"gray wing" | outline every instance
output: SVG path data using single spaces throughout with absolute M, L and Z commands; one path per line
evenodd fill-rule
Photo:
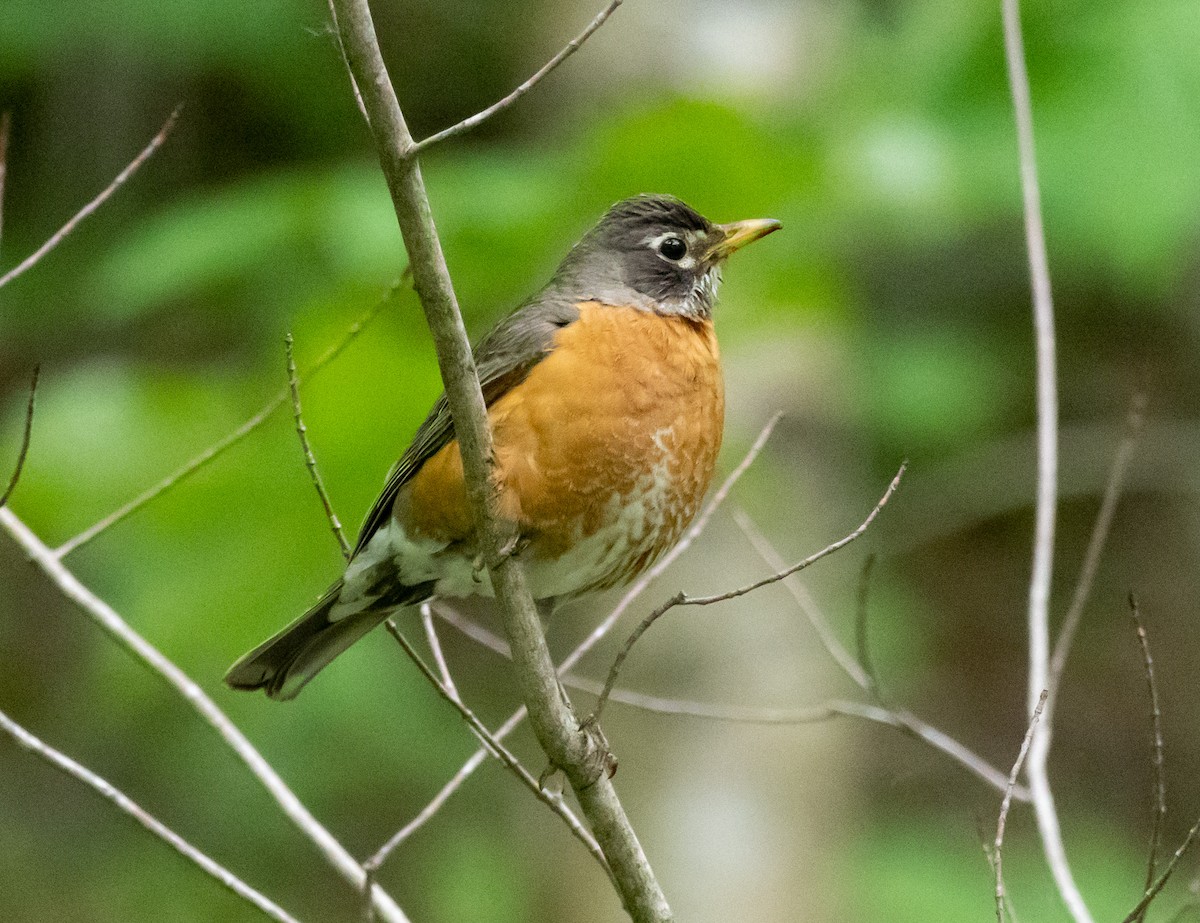
M 489 406 L 526 378 L 531 369 L 548 354 L 557 331 L 579 319 L 579 310 L 574 302 L 545 293 L 502 320 L 475 348 L 474 355 L 485 402 Z M 422 464 L 453 439 L 453 424 L 444 392 L 417 431 L 412 442 L 388 475 L 385 487 L 364 520 L 354 552 L 358 554 L 390 516 L 397 492 L 420 470 Z

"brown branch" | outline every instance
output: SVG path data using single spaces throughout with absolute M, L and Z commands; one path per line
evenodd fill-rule
M 346 538 L 341 524 L 334 510 L 317 465 L 315 457 L 307 437 L 307 428 L 303 421 L 299 390 L 299 381 L 295 362 L 293 337 L 290 332 L 285 335 L 285 346 L 288 382 L 295 426 L 309 475 L 323 508 L 326 517 L 344 559 L 348 561 L 353 551 Z
M 1007 818 L 1011 806 L 1013 789 L 1029 750 L 1036 726 L 1044 708 L 1048 693 L 1043 691 L 1036 703 L 1029 725 L 1018 754 L 1010 772 L 998 819 L 995 839 L 992 852 L 994 860 L 995 882 L 995 895 L 997 923 L 1004 923 L 1005 891 L 1003 881 L 1003 856 L 1002 852 Z
M 607 6 L 599 12 L 581 33 L 569 42 L 548 62 L 528 79 L 509 94 L 488 108 L 448 128 L 427 137 L 415 145 L 414 153 L 418 153 L 435 144 L 473 129 L 486 120 L 514 104 L 581 47 L 588 38 L 601 27 L 623 0 L 612 0 Z
M 1172 875 L 1178 862 L 1192 845 L 1200 831 L 1200 819 L 1189 831 L 1181 844 L 1172 856 L 1163 872 L 1150 888 L 1145 893 L 1142 898 L 1132 911 L 1123 919 L 1122 923 L 1134 923 L 1141 918 L 1151 902 L 1155 899 Z
M 597 842 L 563 801 L 561 795 L 552 794 L 541 786 L 538 781 L 520 762 L 487 728 L 451 687 L 438 678 L 437 674 L 428 666 L 400 631 L 392 618 L 384 623 L 389 632 L 441 697 L 456 709 L 483 746 L 538 798 L 565 822 L 574 836 L 579 839 L 611 878 L 611 874 L 606 859 Z M 378 871 L 377 857 L 372 857 L 363 864 L 370 875 Z
M 776 573 L 733 590 L 708 596 L 690 597 L 681 591 L 654 610 L 635 628 L 614 660 L 601 694 L 588 721 L 594 724 L 598 722 L 604 706 L 625 660 L 638 640 L 652 624 L 668 612 L 679 606 L 706 606 L 740 597 L 768 585 L 781 581 L 846 546 L 863 534 L 886 504 L 898 486 L 907 465 L 902 465 L 885 492 L 866 518 L 855 530 L 816 553 Z
M 74 604 L 114 641 L 180 695 L 217 734 L 277 803 L 284 814 L 318 849 L 327 862 L 355 888 L 362 888 L 364 873 L 358 863 L 300 801 L 274 769 L 199 685 L 130 626 L 115 610 L 86 587 L 63 564 L 58 555 L 41 541 L 9 508 L 0 507 L 0 527 L 9 533 L 37 567 L 50 579 L 61 594 Z M 405 923 L 407 917 L 388 894 L 377 886 L 372 890 L 376 912 L 389 923 Z
M 226 436 L 201 452 L 172 473 L 122 506 L 59 546 L 53 553 L 60 558 L 68 555 L 172 488 L 252 433 L 290 399 L 289 389 L 285 387 L 255 414 Z M 299 380 L 301 384 L 314 376 L 342 353 L 391 300 L 402 285 L 403 277 L 392 285 L 382 298 L 349 327 L 341 339 L 330 347 L 326 351 Z
M 1159 695 L 1146 627 L 1135 594 L 1129 593 L 1128 602 L 1141 652 L 1151 706 L 1153 789 L 1152 825 L 1145 890 L 1149 890 L 1154 884 L 1158 853 L 1161 843 L 1167 812 L 1163 729 Z M 1137 918 L 1137 923 L 1142 923 L 1145 912 L 1145 907 Z
M 777 412 L 765 425 L 747 453 L 714 494 L 683 538 L 629 588 L 615 607 L 559 665 L 558 672 L 560 678 L 571 669 L 606 636 L 624 613 L 666 569 L 670 567 L 695 541 L 704 531 L 715 512 L 719 509 L 742 476 L 762 451 L 781 415 Z M 400 845 L 433 818 L 448 800 L 482 764 L 489 754 L 481 747 L 473 754 L 418 813 L 383 844 L 372 859 L 377 867 Z M 523 705 L 513 713 L 493 734 L 497 740 L 502 740 L 523 722 L 528 714 Z
M 267 916 L 282 923 L 299 923 L 296 919 L 182 837 L 102 777 L 44 742 L 0 711 L 0 730 L 8 734 L 18 746 L 47 762 L 54 768 L 88 787 L 221 884 L 231 892 L 254 906 Z
M 56 247 L 77 227 L 80 222 L 91 215 L 106 201 L 163 145 L 174 126 L 182 110 L 182 103 L 171 114 L 158 132 L 147 145 L 114 179 L 110 184 L 73 216 L 40 247 L 19 264 L 0 277 L 0 289 L 31 268 Z
M 16 463 L 8 484 L 0 498 L 0 507 L 4 507 L 12 495 L 21 476 L 31 441 L 33 419 L 34 415 L 36 394 L 41 366 L 35 366 L 32 375 L 21 444 L 19 449 Z
M 338 24 L 346 56 L 370 118 L 370 126 L 435 348 L 462 460 L 467 497 L 473 520 L 475 540 L 487 567 L 506 633 L 514 653 L 514 669 L 535 735 L 551 764 L 565 773 L 611 868 L 622 902 L 635 923 L 658 923 L 672 919 L 670 908 L 606 772 L 607 758 L 601 743 L 581 726 L 561 687 L 521 563 L 509 550 L 516 546 L 516 525 L 499 517 L 495 482 L 491 475 L 492 439 L 478 374 L 435 226 L 412 138 L 382 60 L 367 0 L 335 0 Z

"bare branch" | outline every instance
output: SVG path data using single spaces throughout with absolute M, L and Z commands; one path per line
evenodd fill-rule
M 1058 409 L 1054 313 L 1036 162 L 1031 100 L 1020 19 L 1019 0 L 1001 0 L 1006 64 L 1014 106 L 1027 246 L 1031 280 L 1036 348 L 1037 438 L 1038 476 L 1032 568 L 1029 589 L 1029 670 L 1026 707 L 1031 716 L 1043 691 L 1051 687 L 1049 609 L 1053 564 L 1057 497 L 1058 439 Z M 1046 723 L 1035 733 L 1027 769 L 1043 851 L 1060 895 L 1076 923 L 1092 923 L 1092 917 L 1075 882 L 1068 863 L 1052 791 L 1046 770 L 1051 738 Z
M 615 607 L 597 626 L 559 665 L 558 672 L 560 677 L 570 670 L 608 634 L 621 616 L 669 566 L 691 546 L 704 530 L 715 512 L 723 503 L 737 482 L 762 451 L 781 415 L 777 412 L 765 425 L 747 453 L 714 494 L 683 538 L 629 588 Z M 429 821 L 486 759 L 487 751 L 480 747 L 460 768 L 424 808 L 384 844 L 370 860 L 378 867 L 395 849 Z M 501 741 L 525 720 L 528 711 L 522 705 L 492 735 Z
M 299 800 L 273 768 L 203 690 L 175 664 L 129 626 L 114 609 L 89 590 L 62 563 L 56 553 L 49 548 L 8 508 L 0 508 L 0 525 L 15 539 L 36 566 L 46 574 L 60 592 L 115 641 L 183 698 L 218 735 L 264 787 L 287 817 L 318 849 L 327 862 L 355 888 L 361 888 L 365 875 L 359 864 Z M 404 923 L 407 919 L 400 907 L 377 885 L 372 892 L 376 912 L 389 923 Z
M 487 750 L 508 769 L 541 801 L 563 820 L 574 835 L 580 840 L 611 878 L 611 873 L 604 855 L 595 839 L 585 828 L 559 795 L 552 794 L 539 785 L 538 781 L 501 742 L 496 739 L 470 708 L 466 705 L 452 688 L 441 681 L 399 630 L 391 618 L 384 623 L 389 632 L 442 698 L 455 708 Z M 363 865 L 372 874 L 378 869 L 377 860 L 373 857 Z
M 601 27 L 623 0 L 612 0 L 596 16 L 580 34 L 573 39 L 548 62 L 527 80 L 505 97 L 486 109 L 452 126 L 422 140 L 415 145 L 414 153 L 418 153 L 435 144 L 473 129 L 489 118 L 514 104 L 581 47 L 588 38 Z
M 236 895 L 254 906 L 267 916 L 282 923 L 298 923 L 295 918 L 176 833 L 106 780 L 61 752 L 49 746 L 5 714 L 0 711 L 0 729 L 9 735 L 23 749 L 39 757 L 61 772 L 82 783 L 106 800 Z
M 1130 592 L 1128 601 L 1141 651 L 1151 706 L 1153 787 L 1152 831 L 1150 840 L 1145 890 L 1149 891 L 1154 885 L 1158 852 L 1160 848 L 1167 813 L 1163 729 L 1158 690 L 1146 628 L 1135 596 Z M 1145 912 L 1145 907 L 1137 917 L 1137 923 L 1142 923 Z
M 1145 397 L 1138 393 L 1133 399 L 1126 421 L 1124 434 L 1113 459 L 1099 511 L 1096 518 L 1074 593 L 1055 644 L 1050 664 L 1050 696 L 1046 707 L 1042 733 L 1051 738 L 1057 693 L 1076 632 L 1092 589 L 1105 544 L 1110 533 L 1115 512 L 1123 487 L 1126 474 L 1144 425 Z
M 53 553 L 58 557 L 65 557 L 169 490 L 235 445 L 255 430 L 290 399 L 289 389 L 284 388 L 267 404 L 235 430 L 194 457 L 178 469 L 113 512 L 59 546 Z M 326 351 L 299 380 L 300 384 L 312 377 L 340 355 L 391 300 L 403 283 L 399 279 L 378 302 L 351 325 L 341 339 L 330 347 Z
M 737 723 L 782 725 L 810 723 L 842 716 L 859 718 L 895 728 L 947 755 L 985 782 L 1003 793 L 1006 787 L 1006 776 L 965 746 L 903 709 L 895 709 L 835 699 L 808 708 L 780 709 L 719 705 L 652 696 L 614 686 L 609 700 L 650 712 L 693 717 Z M 440 604 L 434 608 L 438 616 L 471 639 L 505 657 L 510 656 L 507 644 L 496 635 L 452 609 Z M 560 676 L 565 685 L 598 695 L 604 687 L 602 683 L 570 673 Z M 1018 784 L 1013 790 L 1015 800 L 1025 802 L 1029 800 L 1028 789 Z
M 652 624 L 673 608 L 686 605 L 704 606 L 740 597 L 763 587 L 777 582 L 811 565 L 846 546 L 864 533 L 895 491 L 905 470 L 906 465 L 902 465 L 885 492 L 866 518 L 855 530 L 816 553 L 774 574 L 731 591 L 703 597 L 689 597 L 681 591 L 662 604 L 648 615 L 631 634 L 617 655 L 611 667 L 603 690 L 597 701 L 589 721 L 597 723 L 623 663 L 637 641 Z
M 14 469 L 7 486 L 0 498 L 0 507 L 4 507 L 12 495 L 21 476 L 31 441 L 33 419 L 34 415 L 36 394 L 41 366 L 35 366 L 32 374 L 22 439 Z
M 362 96 L 346 55 L 345 48 L 342 42 L 341 32 L 338 23 L 337 9 L 334 0 L 328 0 L 327 6 L 331 17 L 333 35 L 341 58 L 346 70 L 355 102 L 358 109 L 368 127 L 370 127 L 370 118 L 363 102 Z
M 307 437 L 307 428 L 303 421 L 299 390 L 299 382 L 294 357 L 293 338 L 290 332 L 285 335 L 285 348 L 287 365 L 288 383 L 296 430 L 311 480 L 317 493 L 334 536 L 340 548 L 343 558 L 348 561 L 352 553 L 351 547 L 345 536 L 342 526 L 333 508 Z
M 428 645 L 439 670 L 442 684 L 448 694 L 461 701 L 458 691 L 447 662 L 433 621 L 431 603 L 425 602 L 420 605 L 420 614 Z
M 1141 918 L 1149 904 L 1155 899 L 1172 875 L 1178 862 L 1192 845 L 1200 831 L 1200 819 L 1189 831 L 1181 844 L 1172 856 L 1163 872 L 1150 888 L 1146 892 L 1139 902 L 1121 923 L 1134 923 Z
M 182 109 L 181 103 L 171 114 L 158 132 L 147 145 L 114 179 L 107 187 L 74 215 L 40 247 L 19 264 L 0 277 L 0 289 L 35 265 L 66 238 L 77 227 L 80 222 L 91 215 L 127 181 L 165 142 L 176 122 Z
M 783 582 L 816 633 L 824 648 L 853 682 L 865 691 L 870 692 L 873 684 L 872 678 L 842 644 L 805 585 L 797 578 L 789 576 Z M 774 571 L 779 572 L 787 568 L 787 563 L 744 510 L 738 509 L 733 512 L 734 520 L 757 553 Z
M 857 601 L 856 624 L 856 637 L 857 659 L 869 681 L 869 690 L 878 698 L 882 698 L 878 679 L 870 655 L 868 629 L 869 625 L 869 609 L 868 605 L 871 576 L 875 562 L 875 554 L 867 554 L 861 574 Z
M 1013 789 L 1029 750 L 1035 729 L 1045 704 L 1048 692 L 1043 691 L 1035 705 L 1032 716 L 1017 757 L 1010 772 L 998 819 L 995 839 L 992 852 L 994 862 L 996 914 L 998 923 L 1004 923 L 1005 893 L 1003 878 L 1003 843 L 1008 812 L 1011 806 Z

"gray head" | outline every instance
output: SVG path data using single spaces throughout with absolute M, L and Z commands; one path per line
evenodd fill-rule
M 710 317 L 725 259 L 743 246 L 779 228 L 780 222 L 766 218 L 715 225 L 676 197 L 664 195 L 640 195 L 616 203 L 568 254 L 549 285 L 558 294 L 576 301 L 593 300 L 616 305 L 632 305 L 661 314 L 678 314 L 697 319 Z

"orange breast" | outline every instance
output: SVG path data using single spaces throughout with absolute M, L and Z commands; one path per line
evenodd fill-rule
M 610 586 L 631 578 L 675 542 L 696 512 L 710 483 L 722 438 L 724 402 L 718 350 L 711 322 L 590 303 L 582 305 L 579 319 L 559 332 L 552 352 L 517 386 L 490 407 L 503 514 L 515 520 L 528 540 L 531 572 L 562 558 L 579 570 L 576 591 Z M 448 542 L 467 540 L 471 528 L 457 442 L 452 442 L 427 461 L 398 498 L 395 512 L 406 531 Z M 567 552 L 586 545 L 589 551 L 577 561 Z

